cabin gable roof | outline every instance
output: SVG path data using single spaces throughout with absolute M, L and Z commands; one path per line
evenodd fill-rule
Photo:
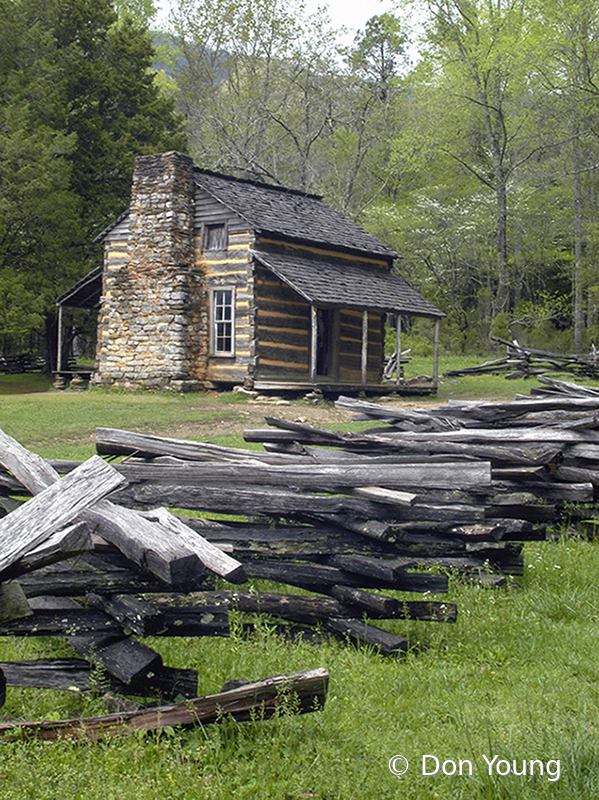
M 276 235 L 288 240 L 323 245 L 335 249 L 380 255 L 389 260 L 399 257 L 396 252 L 341 213 L 324 203 L 320 197 L 285 188 L 222 175 L 197 168 L 194 172 L 194 179 L 197 184 L 239 217 L 243 218 L 258 233 Z
M 438 319 L 446 315 L 390 270 L 394 259 L 400 257 L 394 250 L 338 211 L 324 203 L 321 197 L 296 190 L 221 174 L 193 166 L 191 175 L 194 197 L 194 230 L 196 235 L 203 230 L 205 225 L 225 223 L 239 229 L 252 230 L 255 235 L 253 258 L 311 303 L 324 307 L 341 307 L 370 309 Z M 96 238 L 96 242 L 126 242 L 129 236 L 130 211 L 126 210 Z M 62 296 L 59 301 L 76 303 L 81 293 L 74 286 L 68 297 Z M 95 290 L 101 290 L 96 276 Z

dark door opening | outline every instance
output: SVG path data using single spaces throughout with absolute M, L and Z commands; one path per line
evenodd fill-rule
M 335 313 L 334 309 L 317 309 L 317 346 L 316 369 L 317 375 L 321 376 L 332 377 L 334 369 L 334 345 Z

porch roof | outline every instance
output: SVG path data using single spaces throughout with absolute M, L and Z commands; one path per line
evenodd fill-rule
M 374 268 L 367 264 L 329 258 L 306 257 L 289 253 L 253 251 L 254 258 L 311 303 L 325 307 L 342 307 L 375 310 L 441 319 L 445 314 L 408 285 L 405 281 L 388 271 Z
M 62 306 L 91 309 L 97 306 L 100 302 L 102 290 L 102 280 L 103 266 L 98 266 L 81 279 L 60 296 L 56 301 L 56 306 Z

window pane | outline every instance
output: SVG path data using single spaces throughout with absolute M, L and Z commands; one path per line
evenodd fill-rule
M 212 295 L 213 299 L 213 334 L 214 352 L 217 354 L 231 354 L 233 351 L 233 310 L 234 292 L 230 289 L 225 290 L 215 290 Z
M 225 232 L 225 224 L 219 224 L 217 225 L 207 225 L 205 229 L 205 233 L 204 250 L 221 250 L 226 249 Z

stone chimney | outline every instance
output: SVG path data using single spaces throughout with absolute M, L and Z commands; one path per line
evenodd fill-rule
M 117 243 L 107 234 L 103 292 L 98 341 L 98 370 L 94 380 L 105 385 L 165 387 L 174 382 L 190 380 L 192 367 L 188 347 L 191 303 L 189 277 L 194 256 L 193 235 L 193 210 L 194 188 L 192 159 L 175 151 L 162 154 L 137 157 L 133 179 L 127 243 Z

